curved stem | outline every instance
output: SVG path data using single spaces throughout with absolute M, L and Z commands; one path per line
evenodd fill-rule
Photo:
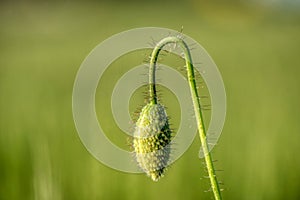
M 149 82 L 150 86 L 149 90 L 150 94 L 150 103 L 155 104 L 157 103 L 157 99 L 155 83 L 155 75 L 156 65 L 159 53 L 165 45 L 172 43 L 178 44 L 182 49 L 184 54 L 185 60 L 185 64 L 187 68 L 187 73 L 189 85 L 193 103 L 194 110 L 197 122 L 197 125 L 201 142 L 207 169 L 210 180 L 213 193 L 216 200 L 222 200 L 221 196 L 218 182 L 216 176 L 211 156 L 209 150 L 206 138 L 206 133 L 204 125 L 203 120 L 199 95 L 198 96 L 197 88 L 195 80 L 194 69 L 192 64 L 192 60 L 188 46 L 181 38 L 171 36 L 165 38 L 158 42 L 153 51 L 151 55 L 149 73 Z

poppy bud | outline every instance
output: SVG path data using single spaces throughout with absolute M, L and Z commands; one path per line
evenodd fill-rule
M 158 181 L 163 174 L 169 161 L 170 153 L 171 131 L 169 124 L 168 119 L 165 108 L 160 104 L 154 104 L 150 103 L 144 106 L 136 123 L 134 135 L 133 145 L 137 163 L 146 174 L 154 181 Z

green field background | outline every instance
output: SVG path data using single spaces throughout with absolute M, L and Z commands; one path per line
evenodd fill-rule
M 1 200 L 31 199 L 42 200 L 82 200 L 111 199 L 138 200 L 169 199 L 173 200 L 212 199 L 208 180 L 202 162 L 198 157 L 200 142 L 197 136 L 187 152 L 169 168 L 164 178 L 155 183 L 143 174 L 129 174 L 113 170 L 93 158 L 81 143 L 74 125 L 72 114 L 72 91 L 75 78 L 82 61 L 94 47 L 111 35 L 133 28 L 151 26 L 168 28 L 178 30 L 183 26 L 183 32 L 198 41 L 209 53 L 217 64 L 224 81 L 227 95 L 227 115 L 225 125 L 218 144 L 213 151 L 213 158 L 217 160 L 218 178 L 224 183 L 222 192 L 224 199 L 266 200 L 300 200 L 300 161 L 299 157 L 300 123 L 300 25 L 299 4 L 279 5 L 257 4 L 246 1 L 238 3 L 234 1 L 209 3 L 195 0 L 187 1 L 126 1 L 86 2 L 82 1 L 0 2 L 0 196 Z M 107 127 L 108 137 L 122 148 L 128 148 L 125 135 L 116 126 L 108 109 L 102 112 L 102 108 L 107 108 L 109 101 L 100 97 L 110 95 L 115 81 L 125 72 L 130 63 L 138 64 L 144 55 L 137 54 L 112 67 L 105 77 L 111 84 L 97 90 L 97 112 L 103 126 Z M 162 100 L 170 108 L 169 112 L 175 129 L 179 121 L 178 102 L 164 99 L 174 99 L 174 95 L 162 88 Z M 136 92 L 129 108 L 133 110 L 143 103 L 143 95 Z

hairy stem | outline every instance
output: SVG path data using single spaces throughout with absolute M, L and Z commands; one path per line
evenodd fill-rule
M 150 99 L 150 103 L 155 104 L 157 103 L 157 99 L 155 81 L 155 77 L 156 65 L 159 53 L 165 45 L 172 43 L 178 44 L 183 51 L 185 59 L 185 64 L 187 68 L 187 72 L 188 80 L 194 108 L 195 115 L 196 117 L 198 130 L 206 164 L 207 169 L 210 180 L 213 193 L 216 200 L 222 200 L 221 196 L 219 186 L 215 172 L 211 156 L 209 150 L 206 137 L 206 133 L 204 125 L 203 120 L 199 95 L 198 96 L 197 88 L 195 80 L 194 69 L 192 64 L 192 60 L 188 46 L 182 39 L 178 37 L 171 36 L 165 38 L 158 42 L 153 51 L 151 55 L 149 73 L 149 85 Z

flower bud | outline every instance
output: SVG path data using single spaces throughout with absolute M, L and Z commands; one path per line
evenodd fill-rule
M 163 174 L 169 161 L 170 153 L 171 131 L 169 124 L 168 119 L 165 108 L 160 104 L 152 104 L 150 103 L 144 106 L 136 123 L 134 135 L 133 145 L 137 163 L 141 168 L 153 181 L 157 181 Z

